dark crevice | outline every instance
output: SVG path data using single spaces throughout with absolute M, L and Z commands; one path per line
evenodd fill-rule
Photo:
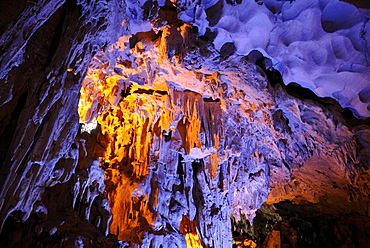
M 289 170 L 291 169 L 291 165 L 290 167 L 289 165 L 283 158 L 282 162 L 285 167 Z
M 223 162 L 221 165 L 220 163 L 219 173 L 219 177 L 218 188 L 221 189 L 221 193 L 223 191 L 224 185 L 225 176 L 224 175 L 224 167 Z
M 131 95 L 131 88 L 132 88 L 131 84 L 127 86 L 126 87 L 126 83 L 124 83 L 124 90 L 121 91 L 121 97 L 124 98 L 130 95 Z
M 255 179 L 253 178 L 258 177 L 265 171 L 262 169 L 257 172 L 255 173 L 249 173 L 249 174 L 248 178 L 251 179 Z
M 210 97 L 211 98 L 203 98 L 204 102 L 220 102 L 220 99 L 218 98 L 214 99 Z
M 28 91 L 25 91 L 19 98 L 16 106 L 14 110 L 11 115 L 9 124 L 6 126 L 0 137 L 0 174 L 7 174 L 9 168 L 5 166 L 4 168 L 3 164 L 5 161 L 8 154 L 11 142 L 14 136 L 15 131 L 17 126 L 18 120 L 21 115 L 21 113 L 26 104 L 27 101 Z
M 165 141 L 167 142 L 171 141 L 172 137 L 172 130 L 169 130 L 168 134 L 165 133 L 165 131 L 163 131 L 163 136 Z
M 214 30 L 213 32 L 208 28 L 206 28 L 206 31 L 204 35 L 198 37 L 199 39 L 204 41 L 206 42 L 210 42 L 214 41 L 214 40 L 217 36 L 217 30 Z M 198 33 L 197 31 L 196 33 Z
M 168 93 L 169 92 L 165 91 L 150 89 L 145 89 L 142 88 L 138 89 L 132 92 L 132 93 L 143 94 L 148 94 L 152 95 L 153 93 L 157 93 L 161 95 L 167 95 Z
M 204 163 L 203 159 L 198 161 L 193 161 L 192 163 L 193 175 L 193 179 L 194 183 L 192 191 L 193 196 L 194 204 L 196 208 L 196 215 L 195 220 L 199 230 L 202 230 L 203 228 L 204 227 L 200 226 L 200 221 L 198 220 L 202 219 L 202 212 L 204 205 L 205 201 L 203 197 L 202 188 L 202 186 L 198 179 L 198 174 L 204 171 Z M 202 238 L 201 240 L 201 244 L 202 242 L 203 247 L 207 247 L 203 242 Z
M 354 113 L 355 111 L 354 109 L 346 108 L 342 108 L 338 102 L 334 99 L 327 97 L 318 97 L 314 92 L 309 89 L 303 87 L 296 83 L 289 83 L 285 88 L 286 92 L 291 95 L 301 100 L 305 100 L 309 99 L 313 101 L 326 108 L 331 109 L 335 111 L 340 113 L 340 116 L 336 116 L 338 121 L 350 127 L 354 127 L 360 125 L 370 125 L 370 118 L 357 118 Z
M 226 0 L 226 3 L 230 5 L 239 5 L 244 1 L 242 0 Z
M 55 55 L 62 38 L 64 23 L 65 23 L 66 11 L 63 10 L 63 14 L 62 12 L 61 15 L 59 22 L 56 25 L 55 30 L 53 36 L 50 40 L 51 40 L 51 42 L 48 53 L 47 53 L 48 55 L 46 64 L 50 64 L 52 60 Z
M 223 5 L 224 5 L 223 0 L 219 0 L 216 4 L 212 6 L 205 10 L 207 16 L 206 19 L 208 20 L 209 24 L 211 27 L 216 25 L 219 21 L 222 15 Z
M 153 41 L 160 37 L 162 33 L 160 32 L 159 31 L 157 35 L 153 30 L 151 30 L 147 32 L 138 32 L 137 34 L 133 35 L 132 36 L 129 40 L 130 47 L 131 49 L 134 48 L 137 43 L 143 40 Z
M 281 216 L 282 220 L 275 225 L 273 229 L 279 231 L 281 236 L 281 241 L 282 247 L 304 247 L 302 248 L 315 247 L 368 247 L 368 244 L 363 237 L 369 237 L 367 230 L 368 230 L 370 223 L 361 216 L 356 214 L 341 214 L 338 216 L 320 213 L 325 206 L 321 206 L 322 203 L 308 203 L 300 205 L 294 204 L 289 201 L 285 201 L 275 204 L 274 203 L 275 212 Z
M 0 14 L 3 18 L 0 18 L 0 33 L 1 35 L 5 33 L 6 29 L 11 26 L 10 24 L 14 23 L 21 18 L 19 18 L 22 13 L 27 7 L 27 5 L 28 5 L 26 1 L 3 0 L 1 1 L 0 2 Z
M 143 9 L 143 19 L 144 21 L 149 20 L 153 20 L 158 12 L 158 10 L 159 10 L 157 1 L 155 1 L 149 0 L 145 2 L 141 8 Z
M 220 50 L 219 52 L 222 59 L 226 59 L 230 56 L 235 53 L 236 49 L 236 47 L 234 43 L 232 42 L 228 42 L 224 44 L 223 45 Z
M 274 68 L 273 67 L 271 59 L 265 57 L 261 57 L 255 62 L 259 67 L 263 69 L 263 70 L 266 74 L 268 80 L 272 87 L 273 87 L 277 84 L 284 85 L 282 77 L 279 71 Z
M 176 173 L 181 176 L 182 175 L 184 175 L 183 161 L 183 157 L 179 152 L 178 157 L 178 161 L 177 165 L 178 164 Z
M 37 235 L 35 231 L 38 218 L 34 215 L 31 215 L 28 220 L 29 221 L 24 222 L 20 222 L 18 218 L 13 217 L 12 215 L 17 215 L 17 212 L 15 212 L 6 219 L 2 232 L 0 234 L 0 247 L 29 247 L 37 247 Z M 23 232 L 20 230 L 27 230 L 27 232 Z M 14 233 L 14 230 L 18 230 L 18 232 Z
M 274 129 L 277 131 L 281 132 L 285 132 L 291 134 L 292 132 L 292 131 L 289 125 L 289 119 L 285 117 L 283 111 L 279 109 L 274 112 L 272 116 Z

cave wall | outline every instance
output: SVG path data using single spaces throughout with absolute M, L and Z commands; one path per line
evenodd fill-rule
M 117 2 L 100 1 L 95 3 L 87 1 L 44 1 L 36 3 L 28 1 L 1 1 L 1 58 L 0 129 L 1 203 L 0 226 L 2 231 L 2 247 L 18 247 L 25 243 L 29 247 L 42 245 L 34 243 L 37 237 L 53 231 L 40 229 L 36 236 L 35 225 L 42 218 L 46 223 L 45 215 L 55 218 L 54 214 L 47 214 L 53 211 L 69 211 L 63 208 L 63 202 L 69 202 L 71 197 L 69 189 L 76 190 L 73 185 L 55 186 L 57 183 L 67 184 L 76 178 L 75 171 L 79 156 L 79 143 L 75 141 L 79 126 L 79 117 L 77 111 L 80 87 L 91 58 L 98 49 L 111 42 L 112 36 L 105 35 L 110 25 L 120 19 L 111 9 L 119 10 L 120 6 Z M 56 199 L 44 200 L 54 186 L 66 189 Z M 23 235 L 29 230 L 17 226 L 18 221 L 35 220 L 30 222 L 30 235 Z M 8 226 L 13 226 L 20 236 L 16 234 L 4 235 L 12 228 Z M 80 177 L 80 184 L 88 183 L 88 178 Z M 47 205 L 55 205 L 55 200 L 61 203 L 56 209 Z M 61 244 L 62 236 L 54 245 Z M 53 242 L 45 242 L 51 247 Z M 64 221 L 58 220 L 60 225 Z M 36 218 L 35 214 L 42 216 Z
M 229 247 L 233 240 L 249 240 L 249 244 L 270 247 L 275 243 L 280 247 L 366 247 L 369 241 L 369 152 L 370 142 L 368 120 L 345 116 L 342 106 L 351 106 L 320 97 L 298 86 L 286 85 L 280 71 L 268 65 L 275 60 L 262 51 L 255 53 L 241 53 L 231 40 L 219 47 L 220 31 L 203 27 L 205 19 L 210 27 L 220 25 L 219 18 L 229 16 L 229 11 L 241 4 L 221 1 L 194 5 L 190 2 L 180 2 L 176 5 L 163 1 L 142 3 L 111 1 L 44 1 L 39 3 L 2 1 L 0 8 L 5 19 L 1 21 L 0 163 L 1 169 L 0 246 L 5 247 L 134 247 Z M 98 127 L 90 133 L 80 131 L 80 122 L 97 121 Z M 184 22 L 184 6 L 197 13 L 192 21 Z M 366 87 L 366 74 L 357 75 L 361 78 L 356 94 Z M 251 2 L 253 9 L 268 5 L 271 1 L 262 4 Z M 358 48 L 359 59 L 365 54 L 365 50 Z

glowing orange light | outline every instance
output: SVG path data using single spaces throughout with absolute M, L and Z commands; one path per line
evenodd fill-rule
M 196 222 L 194 221 L 190 221 L 188 217 L 185 215 L 184 215 L 180 224 L 180 232 L 183 234 L 185 234 L 185 238 L 186 242 L 188 248 L 203 248 L 203 246 L 201 244 L 201 242 L 196 230 Z
M 99 157 L 106 173 L 107 196 L 111 204 L 112 220 L 110 224 L 111 233 L 116 234 L 120 240 L 140 243 L 142 234 L 150 229 L 156 218 L 156 210 L 158 203 L 158 190 L 154 189 L 150 196 L 145 192 L 139 192 L 138 188 L 149 174 L 154 162 L 163 159 L 162 148 L 169 137 L 179 152 L 190 156 L 193 148 L 200 152 L 193 156 L 205 156 L 206 168 L 214 179 L 217 174 L 219 161 L 218 146 L 222 135 L 217 127 L 220 126 L 222 110 L 220 101 L 205 101 L 202 94 L 197 92 L 208 91 L 207 96 L 218 91 L 213 89 L 219 74 L 215 73 L 204 77 L 184 68 L 171 65 L 162 58 L 160 47 L 149 47 L 157 54 L 145 53 L 146 46 L 152 45 L 139 42 L 134 49 L 130 50 L 131 61 L 118 59 L 113 66 L 103 51 L 94 57 L 82 87 L 79 107 L 80 123 L 98 122 L 101 131 L 98 135 L 96 142 L 102 146 L 95 149 L 95 153 L 90 155 Z M 194 226 L 190 231 L 183 231 L 188 247 L 202 247 L 200 239 Z M 121 51 L 128 40 L 123 39 L 107 50 L 107 53 Z M 152 203 L 151 207 L 147 205 L 148 200 Z M 207 80 L 206 86 L 202 83 Z M 184 27 L 184 33 L 188 27 Z
M 187 245 L 188 248 L 203 248 L 203 246 L 201 245 L 199 237 L 197 233 L 187 233 L 185 236 L 186 241 Z
M 246 239 L 247 240 L 239 241 L 235 241 L 235 243 L 237 248 L 247 248 L 245 247 L 252 248 L 256 248 L 257 246 L 257 245 L 254 241 Z

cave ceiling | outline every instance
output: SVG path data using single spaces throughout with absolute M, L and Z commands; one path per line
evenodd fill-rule
M 370 40 L 370 7 L 366 1 L 311 0 L 279 1 L 268 0 L 252 1 L 118 1 L 52 0 L 15 2 L 8 0 L 0 2 L 0 186 L 0 247 L 233 247 L 367 247 L 370 240 L 370 74 L 369 66 Z

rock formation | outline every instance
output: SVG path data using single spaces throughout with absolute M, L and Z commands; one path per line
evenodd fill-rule
M 239 247 L 367 247 L 370 240 L 370 156 L 369 89 L 369 11 L 348 3 L 336 1 L 221 1 L 96 1 L 49 0 L 38 3 L 4 1 L 0 6 L 4 18 L 1 22 L 0 127 L 0 247 L 231 247 L 233 242 Z M 353 3 L 362 8 L 369 7 L 358 1 Z M 335 11 L 339 9 L 344 13 L 340 16 Z

